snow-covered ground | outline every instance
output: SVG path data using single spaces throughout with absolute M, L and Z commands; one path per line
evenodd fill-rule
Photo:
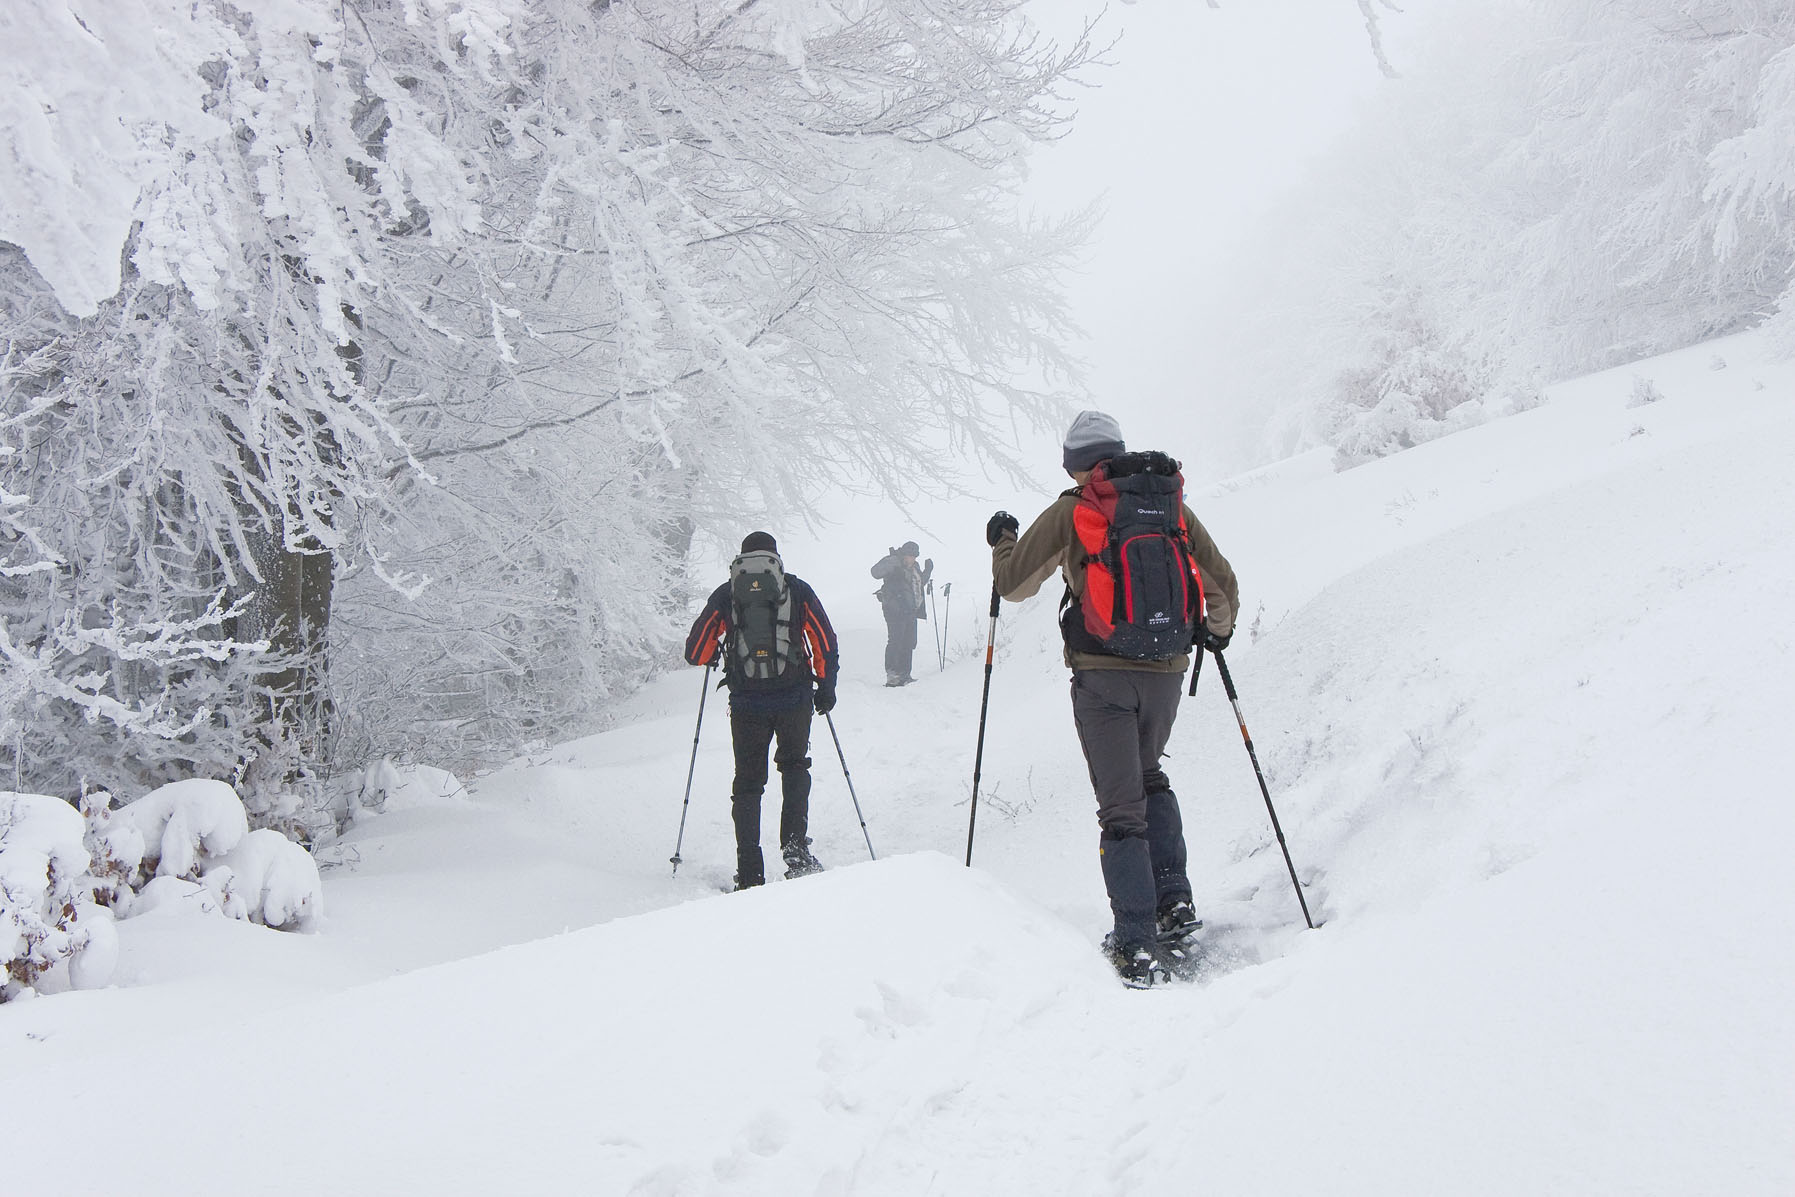
M 1341 475 L 1301 458 L 1192 493 L 1192 502 L 1240 573 L 1246 611 L 1228 661 L 1319 929 L 1306 932 L 1213 663 L 1172 738 L 1171 757 L 1215 965 L 1199 984 L 1142 994 L 1121 989 L 1093 949 L 1108 920 L 1094 852 L 1096 829 L 1046 598 L 1003 611 L 973 869 L 961 867 L 981 680 L 984 578 L 962 575 L 949 638 L 960 654 L 937 674 L 926 629 L 915 687 L 885 691 L 870 583 L 828 588 L 860 569 L 783 544 L 790 567 L 817 582 L 842 632 L 845 679 L 835 722 L 879 861 L 871 864 L 826 724 L 818 723 L 812 824 L 825 875 L 729 897 L 728 748 L 722 696 L 708 703 L 678 878 L 669 875 L 700 685 L 696 670 L 663 679 L 639 694 L 624 726 L 470 782 L 466 796 L 415 789 L 362 821 L 328 854 L 321 929 L 298 935 L 169 908 L 121 923 L 117 984 L 0 1007 L 6 1192 L 269 1193 L 1058 1194 L 1157 1193 L 1795 1193 L 1795 886 L 1784 860 L 1795 837 L 1790 614 L 1795 600 L 1795 372 L 1743 336 L 1558 386 L 1549 405 Z M 1634 406 L 1635 378 L 1650 378 L 1664 399 Z M 976 559 L 986 506 L 963 520 Z M 1026 518 L 1051 497 L 1006 504 Z

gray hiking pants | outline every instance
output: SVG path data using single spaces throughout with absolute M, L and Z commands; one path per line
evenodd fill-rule
M 913 666 L 913 654 L 918 642 L 918 620 L 916 611 L 894 603 L 885 606 L 883 611 L 888 630 L 888 640 L 884 657 L 884 664 L 888 677 L 911 678 Z
M 1154 905 L 1161 908 L 1174 899 L 1190 897 L 1187 855 L 1178 800 L 1159 764 L 1175 720 L 1184 684 L 1183 674 L 1119 669 L 1086 669 L 1073 673 L 1071 688 L 1074 719 L 1098 805 L 1098 817 L 1103 840 L 1146 839 L 1149 851 Z M 1141 896 L 1127 895 L 1124 902 L 1133 909 Z

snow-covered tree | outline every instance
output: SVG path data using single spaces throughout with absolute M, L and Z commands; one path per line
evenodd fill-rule
M 1507 0 L 1499 4 L 1453 6 L 1378 100 L 1360 133 L 1276 219 L 1276 261 L 1257 287 L 1266 309 L 1303 315 L 1295 340 L 1273 330 L 1239 366 L 1235 392 L 1272 383 L 1285 399 L 1268 452 L 1288 451 L 1322 437 L 1352 459 L 1422 439 L 1440 427 L 1433 403 L 1411 406 L 1412 419 L 1374 397 L 1414 393 L 1406 380 L 1418 361 L 1449 353 L 1468 372 L 1455 425 L 1529 401 L 1541 379 L 1594 369 L 1742 328 L 1789 307 L 1795 252 L 1794 172 L 1787 135 L 1795 9 L 1748 0 Z
M 461 321 L 479 388 L 420 373 L 441 360 L 388 357 L 392 386 L 421 397 L 400 415 L 407 440 L 434 485 L 409 484 L 391 564 L 433 584 L 408 604 L 380 600 L 369 574 L 344 583 L 369 598 L 344 615 L 358 645 L 353 676 L 358 711 L 383 694 L 440 693 L 441 735 L 502 744 L 537 735 L 637 676 L 662 636 L 693 533 L 730 537 L 764 507 L 802 516 L 826 488 L 872 483 L 900 495 L 942 472 L 935 448 L 946 438 L 1000 457 L 1008 416 L 1049 411 L 1042 397 L 1017 384 L 1018 366 L 1050 377 L 1063 369 L 1056 342 L 1064 324 L 1051 275 L 1079 228 L 1020 225 L 1008 186 L 1027 143 L 1060 127 L 1050 92 L 1087 51 L 1039 46 L 1014 22 L 1011 4 L 879 4 L 719 11 L 712 26 L 659 6 L 573 7 L 529 32 L 503 89 L 443 109 L 504 112 L 503 123 L 479 124 L 514 161 L 483 208 L 501 229 L 469 252 L 486 256 L 478 291 L 432 297 L 432 319 Z
M 369 750 L 429 735 L 473 755 L 568 726 L 654 659 L 693 535 L 725 535 L 766 504 L 807 516 L 826 487 L 854 476 L 905 494 L 945 441 L 1001 460 L 1008 419 L 1052 412 L 1047 386 L 1065 375 L 1055 274 L 1083 224 L 1032 225 L 1018 215 L 1014 187 L 1027 146 L 1063 127 L 1058 89 L 1091 56 L 1085 41 L 1058 49 L 1031 37 L 1013 0 L 850 0 L 784 5 L 481 0 L 300 0 L 273 8 L 150 0 L 59 0 L 35 10 L 0 55 L 15 95 L 0 230 L 4 458 L 5 745 L 39 790 L 74 793 L 84 780 L 123 792 L 188 770 L 241 772 L 249 793 L 288 787 L 343 739 Z

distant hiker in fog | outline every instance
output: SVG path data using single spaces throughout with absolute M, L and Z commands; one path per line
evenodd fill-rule
M 871 575 L 883 582 L 877 593 L 888 629 L 888 640 L 885 652 L 886 687 L 900 686 L 912 682 L 912 660 L 917 641 L 917 623 L 927 618 L 925 598 L 933 567 L 932 557 L 918 567 L 919 546 L 913 541 L 907 541 L 902 545 L 889 550 L 887 555 L 871 567 Z
M 731 563 L 729 580 L 715 590 L 690 630 L 684 658 L 692 665 L 711 665 L 721 656 L 729 702 L 735 766 L 731 800 L 737 852 L 736 889 L 762 885 L 765 881 L 760 829 L 762 796 L 768 779 L 768 748 L 777 740 L 772 760 L 781 774 L 782 802 L 779 839 L 788 879 L 820 871 L 823 867 L 811 853 L 807 830 L 811 759 L 807 756 L 812 713 L 826 714 L 835 706 L 838 661 L 837 640 L 814 590 L 798 576 L 785 572 L 773 535 L 757 530 L 743 540 L 740 553 Z
M 1063 444 L 1063 467 L 1075 483 L 1019 534 L 1018 519 L 1000 510 L 986 525 L 996 591 L 1009 600 L 1028 599 L 1057 571 L 1066 584 L 1060 619 L 1066 664 L 1072 670 L 1072 714 L 1098 804 L 1100 864 L 1115 922 L 1105 950 L 1125 982 L 1140 987 L 1165 979 L 1196 926 L 1179 803 L 1159 762 L 1175 720 L 1192 647 L 1226 648 L 1240 600 L 1234 571 L 1184 500 L 1179 463 L 1160 452 L 1127 453 L 1118 422 L 1102 412 L 1084 411 L 1073 421 Z

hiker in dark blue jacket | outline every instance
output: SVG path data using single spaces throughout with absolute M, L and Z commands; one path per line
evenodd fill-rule
M 768 778 L 768 748 L 776 742 L 773 761 L 781 776 L 782 801 L 779 840 L 788 879 L 817 872 L 823 867 L 811 852 L 807 828 L 811 782 L 808 749 L 812 712 L 825 715 L 835 706 L 838 659 L 837 639 L 815 591 L 801 578 L 785 572 L 773 535 L 759 531 L 748 534 L 730 568 L 730 579 L 714 592 L 692 626 L 684 654 L 689 664 L 707 666 L 720 661 L 730 693 L 730 716 L 735 765 L 731 802 L 737 849 L 736 889 L 765 884 L 764 865 L 760 840 L 761 801 Z

